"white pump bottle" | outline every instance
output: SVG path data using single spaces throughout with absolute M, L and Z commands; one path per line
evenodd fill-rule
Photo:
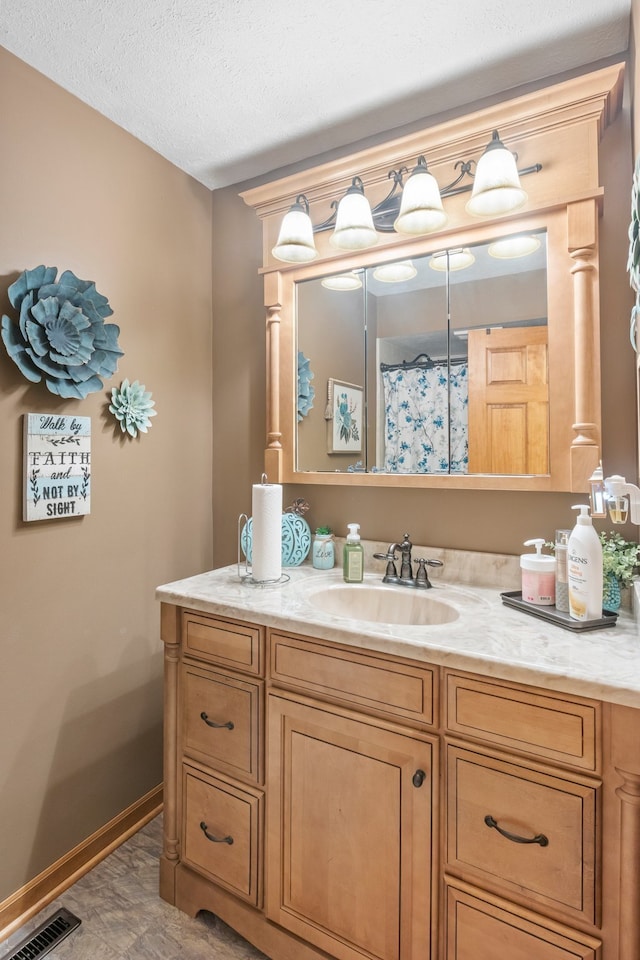
M 603 578 L 602 545 L 592 523 L 587 504 L 573 506 L 572 509 L 580 511 L 568 541 L 567 554 L 567 567 L 570 617 L 577 620 L 593 620 L 602 618 Z

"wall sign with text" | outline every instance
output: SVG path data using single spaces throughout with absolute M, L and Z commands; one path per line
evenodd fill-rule
M 24 463 L 23 520 L 28 521 L 79 516 L 90 513 L 91 441 L 91 417 L 71 416 L 62 416 L 54 414 L 30 413 L 24 415 Z

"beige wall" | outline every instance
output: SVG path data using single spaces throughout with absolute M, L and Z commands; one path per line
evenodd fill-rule
M 571 505 L 583 498 L 575 494 L 474 492 L 438 490 L 362 489 L 305 485 L 285 490 L 285 501 L 303 495 L 310 501 L 309 522 L 313 525 L 327 522 L 340 534 L 346 534 L 346 522 L 359 521 L 363 538 L 392 541 L 408 530 L 415 542 L 437 546 L 519 554 L 524 540 L 536 536 L 552 537 L 555 529 L 572 525 Z M 603 447 L 605 471 L 636 478 L 635 378 L 634 361 L 627 337 L 631 299 L 626 266 L 631 173 L 630 112 L 627 106 L 603 137 L 601 175 L 605 191 L 604 214 L 600 222 L 601 264 L 602 383 L 604 428 Z M 235 292 L 233 317 L 226 317 L 227 326 L 233 329 L 234 341 L 241 340 L 254 358 L 260 352 L 259 373 L 247 424 L 253 444 L 264 444 L 264 311 L 262 305 L 262 282 L 255 269 L 261 258 L 261 224 L 236 194 L 260 181 L 256 180 L 217 192 L 214 196 L 215 223 L 214 260 L 225 252 L 225 228 L 241 228 L 244 241 L 224 278 L 227 300 L 229 284 Z M 237 514 L 250 509 L 250 485 L 259 478 L 262 461 L 255 448 L 251 460 L 244 463 L 250 472 L 220 471 L 214 504 L 215 564 L 233 561 L 235 557 L 235 525 Z M 221 396 L 214 385 L 214 436 L 231 431 Z M 262 180 L 277 179 L 283 171 L 277 171 Z M 628 536 L 637 536 L 637 527 L 629 528 Z M 214 304 L 220 294 L 214 283 Z M 312 167 L 318 158 L 303 165 Z
M 0 530 L 0 901 L 161 782 L 162 660 L 155 586 L 211 567 L 211 193 L 114 125 L 0 48 L 0 213 L 0 313 L 14 314 L 5 290 L 22 270 L 43 263 L 93 281 L 112 305 L 124 354 L 115 377 L 84 401 L 60 401 L 41 384 L 28 384 L 0 345 L 0 444 L 2 464 Z M 22 461 L 22 416 L 26 412 L 90 415 L 92 424 L 92 512 L 84 518 L 21 522 Z M 148 434 L 135 441 L 123 439 L 106 410 L 108 391 L 125 377 L 142 381 L 152 391 L 158 413 Z

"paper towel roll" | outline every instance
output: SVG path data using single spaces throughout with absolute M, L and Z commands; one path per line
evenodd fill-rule
M 255 581 L 277 580 L 281 577 L 282 549 L 282 507 L 283 499 L 282 486 L 278 484 L 260 483 L 252 486 L 252 576 Z

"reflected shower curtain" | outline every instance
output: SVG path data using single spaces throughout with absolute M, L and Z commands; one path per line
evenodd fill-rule
M 384 471 L 395 473 L 466 473 L 468 469 L 468 367 L 467 362 L 449 367 L 445 364 L 395 365 L 385 369 L 386 365 L 381 364 L 385 407 L 385 452 Z

